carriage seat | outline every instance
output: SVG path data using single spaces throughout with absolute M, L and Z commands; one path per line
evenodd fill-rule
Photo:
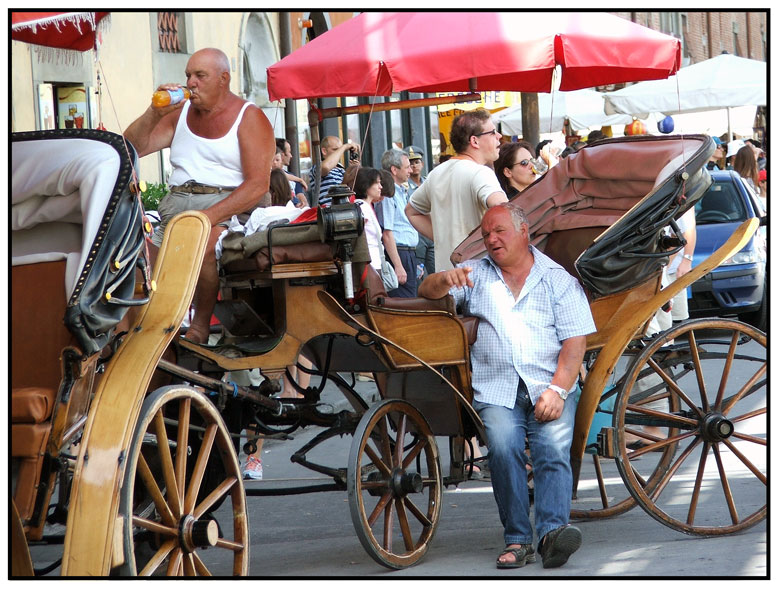
M 24 522 L 32 516 L 45 451 L 52 427 L 51 421 L 61 378 L 60 358 L 62 349 L 76 342 L 63 323 L 66 305 L 65 288 L 66 260 L 59 260 L 34 264 L 12 266 L 11 295 L 11 330 L 12 336 L 11 359 L 11 443 L 12 475 L 15 487 L 14 499 Z
M 453 297 L 449 295 L 435 300 L 419 297 L 410 298 L 388 297 L 386 293 L 380 276 L 374 268 L 368 265 L 368 286 L 372 296 L 370 301 L 373 305 L 391 309 L 407 311 L 444 311 L 460 320 L 465 329 L 469 345 L 474 344 L 477 334 L 479 318 L 472 316 L 458 316 Z

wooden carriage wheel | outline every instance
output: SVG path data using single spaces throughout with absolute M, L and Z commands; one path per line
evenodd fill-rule
M 572 508 L 570 518 L 583 520 L 613 517 L 624 513 L 636 506 L 637 502 L 622 480 L 611 459 L 593 453 L 591 461 L 583 460 L 578 489 L 577 501 Z M 620 379 L 621 387 L 614 387 L 611 394 L 606 393 L 601 403 L 612 410 L 621 388 L 629 388 L 631 402 L 641 408 L 660 407 L 666 412 L 675 412 L 679 410 L 679 399 L 669 395 L 665 388 L 661 386 L 662 380 L 646 371 L 632 379 L 627 375 Z M 659 452 L 641 454 L 631 447 L 627 449 L 631 469 L 636 479 L 647 490 L 651 490 L 659 482 L 670 466 L 676 450 L 676 445 L 668 445 Z M 622 432 L 614 438 L 624 442 L 627 434 L 623 426 L 617 426 L 615 422 L 615 412 L 603 414 L 609 418 L 613 433 Z M 674 380 L 689 371 L 687 367 L 672 368 L 663 366 L 663 370 Z M 628 355 L 628 371 L 634 364 L 635 355 Z M 587 469 L 590 463 L 592 467 L 593 477 L 586 477 L 592 472 Z M 584 489 L 595 485 L 595 489 Z
M 758 523 L 766 517 L 767 475 L 767 436 L 766 335 L 753 327 L 734 320 L 709 318 L 684 322 L 657 337 L 636 359 L 628 374 L 627 385 L 620 391 L 615 408 L 615 449 L 618 469 L 631 494 L 648 514 L 660 522 L 687 534 L 706 536 L 735 533 Z M 647 403 L 639 405 L 632 397 L 632 384 L 649 374 L 662 381 L 665 394 L 677 410 L 664 410 Z M 637 466 L 648 455 L 661 453 L 674 452 L 673 461 L 658 481 L 650 485 L 640 477 Z M 626 448 L 626 434 L 637 436 L 645 446 L 632 452 Z M 685 375 L 672 379 L 668 373 L 686 367 Z M 700 504 L 705 497 L 708 501 L 706 511 Z
M 231 438 L 219 413 L 205 395 L 187 386 L 175 385 L 156 390 L 144 400 L 128 455 L 128 460 L 120 502 L 120 514 L 124 521 L 123 541 L 125 562 L 117 573 L 123 576 L 169 575 L 176 576 L 244 575 L 248 572 L 249 540 L 245 495 L 240 467 Z M 217 473 L 218 482 L 208 476 Z M 218 508 L 224 503 L 230 506 Z
M 363 547 L 379 564 L 392 569 L 399 569 L 413 565 L 424 556 L 436 530 L 441 510 L 442 480 L 438 450 L 434 436 L 423 415 L 407 401 L 389 399 L 381 402 L 365 413 L 355 432 L 348 465 L 348 496 L 353 524 Z

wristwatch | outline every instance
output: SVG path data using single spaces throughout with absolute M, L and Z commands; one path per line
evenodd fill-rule
M 693 256 L 689 254 L 683 254 L 683 258 L 687 260 L 691 261 L 693 260 Z
M 559 386 L 553 384 L 549 384 L 547 388 L 551 389 L 556 392 L 560 396 L 562 400 L 566 400 L 569 392 L 563 388 Z

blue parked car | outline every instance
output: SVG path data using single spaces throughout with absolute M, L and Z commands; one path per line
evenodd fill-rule
M 766 332 L 767 310 L 766 264 L 767 252 L 765 220 L 766 212 L 761 200 L 736 172 L 713 170 L 711 174 L 714 182 L 695 207 L 697 234 L 693 265 L 699 264 L 728 239 L 739 224 L 752 217 L 763 218 L 761 226 L 743 249 L 689 287 L 688 291 L 689 317 L 725 316 L 734 315 Z

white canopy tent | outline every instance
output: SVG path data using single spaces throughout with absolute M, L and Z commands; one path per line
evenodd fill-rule
M 608 125 L 625 125 L 631 123 L 633 116 L 621 114 L 605 115 L 603 93 L 590 89 L 583 89 L 569 92 L 556 92 L 538 95 L 539 125 L 539 134 L 555 133 L 561 131 L 564 125 L 564 119 L 569 118 L 572 129 L 579 130 Z M 510 107 L 494 114 L 492 119 L 504 135 L 523 135 L 522 122 L 522 108 L 520 104 Z
M 736 107 L 766 105 L 767 68 L 765 62 L 723 54 L 716 57 L 681 69 L 673 76 L 664 80 L 640 82 L 614 92 L 604 94 L 605 113 L 633 115 L 658 112 L 670 115 L 727 109 L 726 116 L 730 118 L 729 109 Z M 731 135 L 731 125 L 729 120 L 728 130 Z

